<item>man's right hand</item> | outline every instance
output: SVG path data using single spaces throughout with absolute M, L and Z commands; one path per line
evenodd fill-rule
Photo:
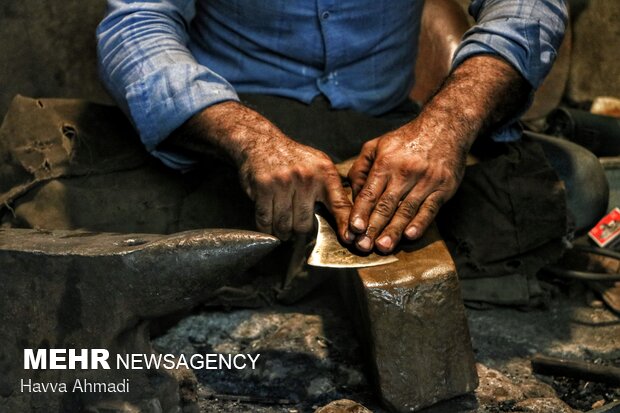
M 306 233 L 312 229 L 315 202 L 322 202 L 335 218 L 340 238 L 347 243 L 355 238 L 348 230 L 348 221 L 351 205 L 333 163 L 327 155 L 320 151 L 293 141 L 263 116 L 237 102 L 225 102 L 209 107 L 193 117 L 172 136 L 173 144 L 198 152 L 213 151 L 213 145 L 222 150 L 234 161 L 239 170 L 242 187 L 255 203 L 256 223 L 259 230 L 273 234 L 286 241 L 293 233 Z
M 341 183 L 340 178 L 332 161 L 322 152 L 294 141 L 284 136 L 272 138 L 247 150 L 240 168 L 241 183 L 246 192 L 255 203 L 256 223 L 259 230 L 274 234 L 282 239 L 288 239 L 292 233 L 306 233 L 312 230 L 313 226 L 315 202 L 321 202 L 327 207 L 335 218 L 342 239 L 350 240 L 347 229 L 351 204 Z

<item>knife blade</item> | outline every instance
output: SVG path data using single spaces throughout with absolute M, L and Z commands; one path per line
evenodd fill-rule
M 352 249 L 340 243 L 336 233 L 327 220 L 319 214 L 314 213 L 318 223 L 318 230 L 315 244 L 311 252 L 307 261 L 308 265 L 319 267 L 338 268 L 356 268 L 369 267 L 388 264 L 399 260 L 393 255 L 382 255 L 372 252 L 368 254 L 363 254 Z

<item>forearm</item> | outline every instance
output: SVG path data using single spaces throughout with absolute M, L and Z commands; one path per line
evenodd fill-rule
M 236 101 L 229 101 L 210 106 L 193 116 L 176 130 L 160 145 L 162 149 L 179 149 L 190 152 L 199 158 L 213 154 L 217 154 L 231 161 L 237 166 L 241 165 L 247 157 L 248 152 L 258 146 L 265 145 L 268 140 L 288 139 L 275 125 L 258 113 Z
M 527 102 L 531 87 L 525 79 L 509 64 L 502 59 L 491 55 L 478 55 L 467 60 L 454 70 L 437 93 L 423 109 L 421 114 L 414 122 L 418 128 L 422 125 L 433 130 L 433 135 L 453 140 L 455 145 L 465 153 L 473 143 L 477 136 L 490 132 L 494 128 L 502 125 L 520 112 Z
M 315 149 L 298 143 L 289 138 L 273 124 L 261 115 L 237 102 L 225 102 L 209 107 L 193 117 L 174 132 L 163 144 L 170 147 L 190 151 L 199 157 L 215 152 L 222 153 L 238 167 L 242 187 L 255 203 L 257 228 L 261 231 L 272 233 L 283 239 L 288 239 L 293 232 L 306 233 L 313 228 L 313 212 L 316 201 L 323 203 L 334 216 L 339 228 L 339 235 L 343 240 L 352 241 L 351 236 L 347 231 L 350 203 L 335 167 L 327 155 Z
M 513 67 L 496 57 L 482 55 L 470 58 L 453 71 L 440 90 L 423 109 L 420 115 L 409 124 L 365 144 L 360 155 L 350 170 L 349 175 L 355 198 L 350 220 L 350 230 L 358 235 L 356 244 L 362 251 L 371 251 L 374 242 L 383 253 L 391 252 L 404 233 L 410 239 L 419 238 L 431 223 L 441 206 L 454 195 L 461 181 L 465 168 L 465 158 L 476 137 L 515 115 L 523 105 L 531 88 Z
M 238 99 L 236 93 L 226 80 L 196 61 L 187 46 L 189 39 L 187 28 L 193 16 L 192 8 L 193 0 L 164 0 L 156 2 L 138 2 L 127 0 L 108 0 L 108 12 L 97 30 L 99 64 L 103 82 L 119 104 L 132 120 L 147 150 L 156 153 L 156 148 L 166 137 L 192 116 L 206 107 L 225 101 Z

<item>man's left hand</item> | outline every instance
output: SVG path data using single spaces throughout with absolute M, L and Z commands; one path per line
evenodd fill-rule
M 531 88 L 525 79 L 507 62 L 498 56 L 480 55 L 469 58 L 453 71 L 437 94 L 425 106 L 418 118 L 403 127 L 366 143 L 349 173 L 354 195 L 354 203 L 349 220 L 349 229 L 357 235 L 356 244 L 361 251 L 371 251 L 375 245 L 382 252 L 391 252 L 404 234 L 408 239 L 416 239 L 422 236 L 437 214 L 441 206 L 455 194 L 463 176 L 467 154 L 477 135 L 488 132 L 491 128 L 507 121 L 525 107 Z
M 382 252 L 389 253 L 399 241 L 403 234 L 410 239 L 415 239 L 422 235 L 434 219 L 442 205 L 456 192 L 463 175 L 466 157 L 469 146 L 459 143 L 459 139 L 453 136 L 435 133 L 441 129 L 422 118 L 380 137 L 367 142 L 349 172 L 355 202 L 350 217 L 350 229 L 358 235 L 356 245 L 361 251 L 371 251 L 374 245 Z

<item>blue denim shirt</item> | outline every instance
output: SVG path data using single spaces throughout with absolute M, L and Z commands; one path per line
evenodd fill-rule
M 189 118 L 210 105 L 229 100 L 238 100 L 237 93 L 263 93 L 289 97 L 308 103 L 319 94 L 325 95 L 336 109 L 352 109 L 373 115 L 387 112 L 405 100 L 414 82 L 412 68 L 415 61 L 423 0 L 285 0 L 275 1 L 253 0 L 109 0 L 107 13 L 97 30 L 100 71 L 105 85 L 129 116 L 148 150 L 170 166 L 181 169 L 191 166 L 192 160 L 172 153 L 157 151 L 158 144 Z M 536 88 L 549 71 L 562 38 L 567 18 L 565 0 L 473 0 L 469 10 L 478 23 L 466 33 L 454 57 L 454 67 L 473 55 L 490 53 L 501 56 L 509 62 Z M 496 133 L 497 140 L 511 140 L 518 137 L 508 125 Z

